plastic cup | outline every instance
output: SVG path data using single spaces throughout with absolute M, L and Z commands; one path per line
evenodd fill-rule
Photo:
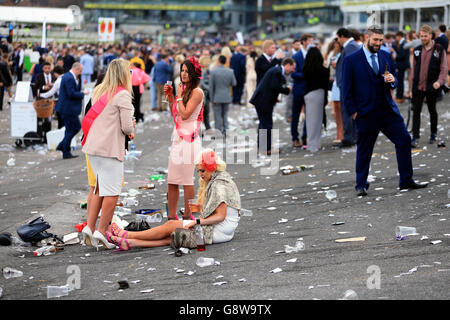
M 65 286 L 59 286 L 61 287 L 55 286 L 48 286 L 47 289 L 47 298 L 55 298 L 64 296 L 68 296 L 69 292 L 69 288 L 66 284 Z
M 403 239 L 407 236 L 412 235 L 417 235 L 417 233 L 416 228 L 412 227 L 401 226 L 397 226 L 396 229 L 396 235 L 397 239 Z
M 199 213 L 200 211 L 200 206 L 197 202 L 197 199 L 190 199 L 188 200 L 190 209 L 192 213 Z

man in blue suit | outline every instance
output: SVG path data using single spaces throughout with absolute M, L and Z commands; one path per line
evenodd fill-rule
M 71 155 L 71 149 L 70 145 L 73 137 L 80 131 L 81 127 L 79 116 L 81 112 L 83 99 L 86 92 L 81 92 L 81 82 L 78 78 L 82 74 L 83 66 L 76 61 L 69 72 L 65 73 L 61 81 L 58 102 L 55 109 L 60 115 L 64 123 L 65 129 L 65 135 L 62 141 L 58 145 L 56 149 L 63 152 L 63 159 L 75 158 L 79 156 Z
M 314 38 L 312 34 L 303 34 L 300 40 L 301 46 L 297 53 L 292 56 L 292 59 L 295 61 L 296 65 L 295 71 L 290 75 L 293 80 L 293 102 L 292 109 L 291 130 L 291 134 L 293 143 L 293 147 L 301 147 L 302 145 L 299 140 L 299 134 L 298 129 L 299 119 L 302 108 L 305 104 L 304 99 L 305 86 L 305 82 L 303 76 L 303 67 L 304 61 L 306 57 L 308 47 L 312 42 Z M 306 141 L 306 120 L 303 128 L 302 139 L 304 145 Z
M 94 72 L 94 57 L 83 49 L 81 52 L 80 62 L 83 66 L 83 72 L 81 76 L 82 85 L 83 87 L 87 84 L 91 83 L 91 79 Z
M 366 32 L 368 39 L 366 44 L 359 50 L 345 58 L 343 62 L 342 87 L 344 106 L 347 112 L 355 121 L 358 136 L 357 143 L 356 166 L 356 188 L 357 196 L 366 196 L 369 185 L 367 181 L 370 166 L 370 162 L 375 144 L 380 131 L 395 144 L 398 168 L 400 176 L 399 184 L 400 190 L 425 188 L 428 184 L 418 184 L 414 182 L 410 147 L 411 139 L 397 106 L 392 99 L 391 90 L 397 86 L 398 82 L 395 76 L 395 65 L 390 54 L 379 50 L 383 40 L 383 30 L 378 26 L 372 26 Z
M 342 88 L 342 70 L 343 62 L 346 56 L 361 49 L 360 45 L 357 43 L 351 35 L 351 33 L 348 29 L 344 28 L 340 28 L 337 32 L 337 37 L 338 41 L 343 48 L 340 56 L 337 62 L 336 69 L 336 85 L 340 88 L 341 94 L 341 112 L 344 131 L 344 136 L 341 143 L 337 146 L 341 148 L 350 147 L 354 145 L 356 136 L 354 120 L 352 119 L 351 115 L 346 112 L 346 108 L 344 106 L 345 101 L 343 101 Z
M 295 63 L 293 59 L 289 58 L 285 58 L 282 62 L 282 66 L 275 66 L 269 69 L 265 74 L 258 85 L 250 101 L 255 106 L 259 120 L 258 133 L 258 151 L 269 155 L 276 154 L 280 151 L 272 149 L 271 142 L 271 132 L 273 125 L 273 110 L 279 94 L 289 95 L 293 89 L 285 86 L 286 82 L 285 76 L 291 74 L 295 69 Z M 264 141 L 260 135 L 264 137 L 267 141 L 266 148 L 259 143 Z M 268 130 L 266 132 L 262 130 Z
M 233 94 L 232 103 L 238 105 L 240 104 L 244 86 L 246 77 L 246 56 L 242 52 L 242 48 L 238 46 L 232 56 L 230 61 L 230 65 L 231 69 L 233 69 L 235 77 L 237 82 L 236 86 L 233 86 Z

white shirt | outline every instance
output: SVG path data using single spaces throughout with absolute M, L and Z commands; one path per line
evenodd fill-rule
M 77 78 L 73 72 L 71 71 L 69 71 L 73 76 L 75 80 L 77 85 L 79 84 L 79 82 Z
M 263 53 L 263 54 L 270 63 L 273 59 L 274 58 L 269 56 L 265 53 Z
M 51 84 L 51 76 L 50 72 L 49 74 L 46 74 L 44 71 L 43 76 L 44 74 L 45 85 L 43 86 L 43 90 L 46 84 L 47 86 L 50 82 Z
M 307 49 L 305 49 L 302 45 L 300 51 L 301 49 L 302 53 L 304 58 L 306 58 L 307 53 Z
M 55 82 L 53 86 L 49 91 L 45 93 L 41 93 L 40 96 L 42 98 L 47 99 L 51 97 L 56 93 L 60 94 L 59 93 L 59 91 L 62 78 L 62 75 L 58 77 L 58 78 Z

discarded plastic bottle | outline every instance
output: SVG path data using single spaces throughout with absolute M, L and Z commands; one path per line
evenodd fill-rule
M 3 290 L 1 286 L 0 289 L 0 299 L 2 296 Z
M 148 223 L 158 223 L 162 221 L 162 215 L 159 213 L 158 213 L 151 215 L 137 214 L 136 217 L 137 220 L 144 220 Z
M 215 262 L 214 258 L 211 258 L 199 257 L 196 262 L 196 265 L 203 268 L 204 267 L 211 266 L 215 264 Z
M 254 213 L 250 210 L 244 209 L 241 208 L 240 212 L 242 216 L 252 216 L 253 214 Z
M 197 223 L 195 227 L 195 237 L 197 245 L 197 250 L 200 251 L 204 251 L 206 250 L 205 241 L 204 237 L 203 230 L 200 224 L 200 219 L 197 219 Z
M 52 245 L 48 246 L 44 246 L 37 249 L 33 252 L 33 255 L 36 256 L 40 256 L 44 255 L 45 256 L 52 255 L 56 253 L 56 248 Z
M 153 181 L 163 180 L 164 178 L 162 174 L 155 174 L 157 175 L 153 175 L 148 178 Z
M 19 277 L 21 277 L 23 276 L 23 272 L 19 270 L 14 269 L 9 267 L 6 267 L 2 269 L 2 272 L 6 280 L 7 279 Z
M 56 298 L 66 296 L 68 296 L 69 292 L 69 286 L 67 285 L 63 285 L 65 286 L 47 286 L 47 298 Z
M 135 146 L 133 141 L 129 141 L 128 144 L 128 149 L 125 157 L 124 170 L 127 173 L 134 173 L 136 157 L 134 152 L 135 150 Z
M 282 171 L 282 174 L 285 175 L 289 175 L 299 172 L 299 170 L 295 168 L 293 169 L 286 169 Z
M 355 291 L 350 289 L 346 291 L 345 291 L 344 295 L 342 299 L 343 300 L 353 300 L 358 298 L 358 297 Z
M 129 207 L 130 206 L 137 206 L 139 205 L 139 201 L 134 198 L 128 197 L 129 198 L 124 198 L 122 202 L 123 206 Z
M 331 201 L 335 199 L 337 196 L 337 195 L 336 191 L 332 190 L 328 190 L 326 194 L 326 198 Z

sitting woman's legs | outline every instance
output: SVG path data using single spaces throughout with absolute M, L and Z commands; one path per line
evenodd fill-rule
M 144 231 L 132 232 L 128 232 L 127 239 L 130 247 L 152 247 L 165 246 L 170 244 L 170 236 L 173 231 L 177 228 L 183 228 L 183 221 L 169 220 L 164 224 L 154 228 L 149 229 Z M 111 236 L 112 241 L 120 242 L 120 237 Z

